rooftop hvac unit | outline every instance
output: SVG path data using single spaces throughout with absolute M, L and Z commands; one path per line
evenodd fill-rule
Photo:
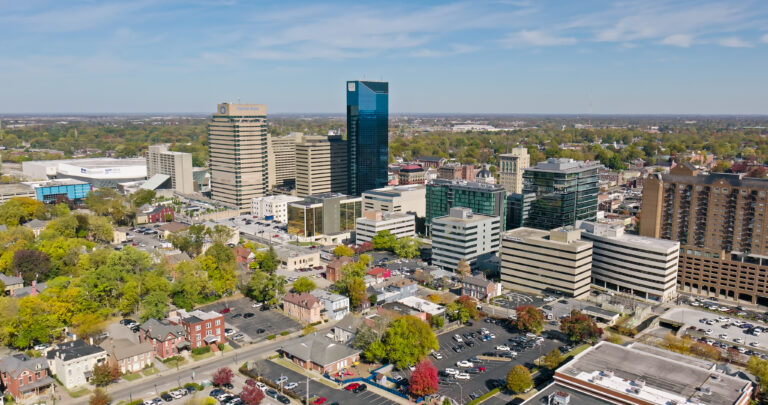
M 641 388 L 645 386 L 645 380 L 641 379 L 638 379 L 633 381 L 633 384 L 638 387 Z
M 640 394 L 641 389 L 642 388 L 634 386 L 636 387 L 631 387 L 630 390 L 631 393 L 638 395 Z
M 570 398 L 571 398 L 570 394 L 560 391 L 557 392 L 550 396 L 550 400 L 549 403 L 553 405 L 568 405 L 570 402 Z
M 701 392 L 706 395 L 711 395 L 711 388 L 707 386 L 708 387 L 703 387 L 701 388 Z
M 611 378 L 614 376 L 614 371 L 612 370 L 607 369 L 603 371 L 602 370 L 602 375 L 606 377 Z

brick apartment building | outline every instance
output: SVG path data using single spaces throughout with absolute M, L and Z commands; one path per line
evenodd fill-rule
M 287 293 L 283 299 L 283 309 L 288 315 L 298 319 L 302 322 L 309 324 L 322 321 L 321 311 L 324 307 L 318 298 L 309 293 L 302 293 L 298 294 L 294 293 Z
M 17 403 L 31 397 L 45 395 L 50 391 L 54 383 L 47 362 L 45 358 L 32 358 L 22 353 L 0 359 L 0 378 L 4 391 L 12 396 Z
M 171 313 L 168 319 L 171 324 L 183 326 L 185 332 L 191 348 L 196 348 L 220 343 L 224 343 L 226 339 L 224 333 L 225 326 L 224 315 L 214 311 L 206 312 L 199 310 L 195 310 L 190 312 L 180 309 L 175 313 Z

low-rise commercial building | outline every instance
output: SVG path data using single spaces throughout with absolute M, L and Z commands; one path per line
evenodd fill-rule
M 463 259 L 467 261 L 473 269 L 477 268 L 479 263 L 496 254 L 499 249 L 499 241 L 501 229 L 500 218 L 496 216 L 491 216 L 473 213 L 470 208 L 457 207 L 451 208 L 448 216 L 439 217 L 432 219 L 432 264 L 441 268 L 455 271 L 459 262 Z
M 398 239 L 405 237 L 411 237 L 415 236 L 415 216 L 412 214 L 369 211 L 363 211 L 363 217 L 356 219 L 356 236 L 355 243 L 359 245 L 366 242 L 370 242 L 377 233 L 384 231 L 388 231 Z
M 282 223 L 288 223 L 288 204 L 295 202 L 303 201 L 304 198 L 286 195 L 273 195 L 271 196 L 260 197 L 252 199 L 252 209 L 251 213 L 259 219 L 271 220 Z
M 614 225 L 583 221 L 577 221 L 577 228 L 581 229 L 581 239 L 593 243 L 592 260 L 592 284 L 598 287 L 627 294 L 640 299 L 663 302 L 676 298 L 678 262 L 680 242 L 627 234 L 624 234 L 624 225 Z
M 318 298 L 323 305 L 324 309 L 321 310 L 321 316 L 327 319 L 336 321 L 340 320 L 349 314 L 350 304 L 348 297 L 337 294 L 331 293 L 325 290 L 317 289 L 311 292 L 311 294 Z
M 11 184 L 0 184 L 0 204 L 4 203 L 13 198 L 25 197 L 26 198 L 35 198 L 36 196 L 34 189 L 29 184 L 21 183 L 15 183 Z
M 483 301 L 487 301 L 501 295 L 502 289 L 501 283 L 497 283 L 487 279 L 482 276 L 469 276 L 465 277 L 462 277 L 460 281 L 461 285 L 461 294 L 467 296 Z
M 311 250 L 304 248 L 287 245 L 283 245 L 281 246 L 276 246 L 275 251 L 280 261 L 280 264 L 285 267 L 285 269 L 293 271 L 298 269 L 318 266 L 321 264 L 320 257 L 320 253 L 316 250 Z
M 135 343 L 127 339 L 114 339 L 110 338 L 102 342 L 100 345 L 108 354 L 108 363 L 112 366 L 117 366 L 123 374 L 130 373 L 139 372 L 152 365 L 154 357 L 154 348 L 150 342 Z
M 47 203 L 55 203 L 65 201 L 81 202 L 93 188 L 90 183 L 79 180 L 65 179 L 52 180 L 39 182 L 30 182 L 26 183 L 33 189 L 37 200 Z
M 751 381 L 721 373 L 676 359 L 673 352 L 668 356 L 603 341 L 577 355 L 570 361 L 555 371 L 554 379 L 556 384 L 608 402 L 626 405 L 659 405 L 682 404 L 717 405 L 748 405 L 755 387 Z M 524 402 L 533 404 L 538 402 Z
M 359 360 L 361 351 L 340 343 L 334 341 L 326 337 L 315 334 L 310 334 L 300 339 L 290 341 L 280 349 L 281 353 L 289 360 L 303 368 L 314 371 L 321 374 L 330 373 L 334 373 L 351 366 Z
M 557 292 L 576 298 L 583 298 L 588 294 L 591 278 L 592 254 L 592 242 L 580 240 L 580 231 L 572 228 L 560 228 L 548 231 L 524 227 L 505 232 L 502 236 L 501 249 L 501 280 L 505 288 L 533 293 Z
M 57 345 L 57 349 L 49 351 L 46 355 L 48 366 L 65 387 L 69 389 L 85 385 L 89 382 L 93 374 L 93 368 L 106 362 L 107 354 L 105 350 L 100 347 L 87 344 L 81 340 L 76 340 Z
M 321 239 L 325 236 L 339 236 L 335 239 L 346 239 L 355 228 L 355 220 L 362 216 L 361 197 L 352 197 L 337 193 L 324 193 L 306 197 L 304 201 L 291 203 L 288 206 L 288 233 L 295 235 L 303 240 L 312 240 Z

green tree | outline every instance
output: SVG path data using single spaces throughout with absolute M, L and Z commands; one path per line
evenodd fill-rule
M 26 197 L 13 197 L 0 206 L 0 223 L 7 225 L 9 227 L 15 226 L 36 218 L 41 219 L 45 218 L 46 211 L 43 203 L 34 199 Z
M 397 239 L 389 230 L 384 230 L 378 232 L 372 239 L 372 244 L 374 249 L 379 250 L 392 250 L 394 246 Z
M 253 272 L 249 281 L 245 288 L 244 294 L 254 300 L 268 306 L 273 307 L 278 304 L 278 296 L 285 294 L 285 286 L 286 282 L 284 277 L 269 273 L 261 270 L 258 270 Z
M 164 318 L 169 308 L 169 296 L 167 291 L 154 290 L 145 296 L 144 297 L 141 304 L 143 309 L 140 317 L 142 322 L 152 318 L 160 319 Z
M 259 252 L 259 253 L 254 261 L 256 263 L 256 268 L 264 271 L 270 273 L 274 273 L 276 270 L 280 262 L 274 247 L 270 245 L 269 249 L 263 253 Z
M 93 393 L 89 399 L 88 405 L 108 405 L 111 403 L 112 399 L 102 388 L 96 388 Z
M 107 363 L 100 364 L 94 365 L 90 382 L 94 385 L 98 387 L 102 387 L 106 386 L 113 381 L 111 369 Z
M 139 189 L 131 195 L 131 200 L 134 207 L 140 207 L 146 204 L 152 203 L 157 193 L 153 190 L 143 189 Z
M 174 306 L 190 310 L 197 304 L 202 302 L 204 297 L 211 291 L 211 286 L 209 281 L 207 272 L 203 271 L 197 261 L 185 261 L 178 264 L 175 269 L 176 275 L 171 288 L 171 295 Z
M 355 253 L 354 249 L 345 245 L 339 245 L 333 250 L 333 254 L 339 257 L 354 257 Z
M 556 369 L 565 359 L 561 352 L 556 348 L 555 348 L 544 357 L 543 361 L 543 365 L 549 369 L 552 370 Z
M 430 320 L 430 325 L 431 325 L 433 329 L 440 329 L 444 326 L 445 322 L 445 318 L 441 316 L 432 316 Z
M 88 235 L 90 239 L 104 243 L 111 243 L 114 238 L 114 233 L 112 225 L 107 217 L 90 216 L 88 220 Z
M 217 242 L 207 250 L 205 254 L 201 256 L 197 259 L 200 264 L 201 269 L 207 273 L 212 290 L 217 294 L 222 295 L 234 291 L 237 283 L 236 266 L 236 258 L 232 249 L 221 243 Z
M 317 288 L 315 282 L 308 278 L 302 276 L 295 281 L 292 286 L 292 290 L 297 293 L 309 292 Z
M 477 319 L 479 316 L 476 303 L 469 296 L 461 296 L 456 300 L 446 305 L 446 313 L 451 321 L 457 321 L 464 323 L 471 319 Z
M 363 353 L 363 357 L 368 361 L 373 363 L 383 361 L 387 356 L 387 351 L 384 344 L 381 341 L 377 340 L 370 344 L 364 349 Z
M 367 297 L 366 287 L 365 283 L 362 278 L 352 278 L 347 285 L 347 289 L 350 300 L 350 304 L 354 308 L 359 308 L 363 303 L 367 301 L 368 295 Z
M 395 364 L 401 368 L 414 364 L 433 350 L 439 350 L 439 343 L 434 333 L 428 324 L 413 316 L 404 316 L 393 321 L 382 339 L 386 352 L 386 356 L 389 362 Z
M 400 239 L 395 241 L 393 249 L 395 254 L 402 258 L 410 259 L 418 256 L 420 252 L 420 245 L 416 239 L 411 237 L 404 237 Z
M 508 389 L 516 393 L 523 393 L 529 390 L 533 385 L 533 381 L 529 370 L 522 365 L 515 365 L 507 375 L 506 380 L 506 385 Z

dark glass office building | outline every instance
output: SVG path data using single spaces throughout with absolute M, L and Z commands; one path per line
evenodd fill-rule
M 429 229 L 434 218 L 448 215 L 451 208 L 458 207 L 470 208 L 475 213 L 499 217 L 503 229 L 506 223 L 506 191 L 502 186 L 492 184 L 454 180 L 438 179 L 427 185 L 426 196 L 426 222 Z
M 528 217 L 523 221 L 526 227 L 549 230 L 565 226 L 574 225 L 576 220 L 595 221 L 597 212 L 599 187 L 597 175 L 598 169 L 604 167 L 598 162 L 586 162 L 563 158 L 551 158 L 544 162 L 539 162 L 537 166 L 525 169 L 523 176 L 523 184 L 524 194 L 533 193 L 536 198 L 531 204 L 528 213 Z
M 347 125 L 348 193 L 354 195 L 360 195 L 366 191 L 387 186 L 388 180 L 388 82 L 358 81 L 347 81 Z

